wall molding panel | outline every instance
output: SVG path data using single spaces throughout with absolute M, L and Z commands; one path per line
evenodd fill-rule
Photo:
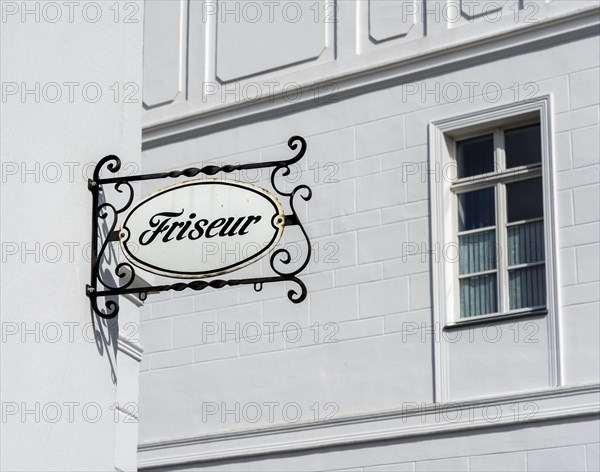
M 275 453 L 316 449 L 335 446 L 352 445 L 403 438 L 412 438 L 435 434 L 490 428 L 596 415 L 600 412 L 600 384 L 546 390 L 493 398 L 485 398 L 469 401 L 427 405 L 407 402 L 400 410 L 330 420 L 326 423 L 298 424 L 250 430 L 139 445 L 139 470 L 145 470 L 157 467 L 200 463 L 209 461 L 266 455 Z
M 571 41 L 598 34 L 600 23 L 598 16 L 599 7 L 594 7 L 550 16 L 535 25 L 527 27 L 519 25 L 505 31 L 481 34 L 476 42 L 470 39 L 452 43 L 438 43 L 437 47 L 427 52 L 420 51 L 398 56 L 387 53 L 377 57 L 377 61 L 368 66 L 359 60 L 347 60 L 344 68 L 340 63 L 324 64 L 320 82 L 301 72 L 295 75 L 299 98 L 292 101 L 289 96 L 280 91 L 271 95 L 266 87 L 255 99 L 236 102 L 198 100 L 147 111 L 143 131 L 143 149 L 150 149 L 167 143 L 202 135 L 219 130 L 236 126 L 236 122 L 264 118 L 314 105 L 314 98 L 324 82 L 332 84 L 332 97 L 336 100 L 397 83 L 415 80 L 428 75 L 442 74 L 465 65 L 490 61 L 504 57 L 507 53 L 525 52 L 564 41 Z M 325 104 L 327 97 L 320 97 Z
M 320 58 L 328 48 L 328 32 L 332 29 L 334 22 L 325 18 L 328 2 L 321 0 L 314 2 L 300 2 L 262 5 L 256 2 L 241 2 L 237 0 L 219 0 L 216 18 L 216 49 L 214 58 L 216 63 L 216 79 L 222 83 L 226 83 L 260 75 L 270 74 L 295 65 L 312 62 Z M 333 60 L 333 54 L 329 54 L 328 59 Z M 328 8 L 333 12 L 334 8 Z
M 283 99 L 290 105 L 290 87 L 294 92 L 308 89 L 317 82 L 336 81 L 336 92 L 345 78 L 369 70 L 375 73 L 392 65 L 409 65 L 442 54 L 449 56 L 455 48 L 473 47 L 492 38 L 501 41 L 503 37 L 517 35 L 522 31 L 532 32 L 543 26 L 569 22 L 578 17 L 597 15 L 597 6 L 584 1 L 536 3 L 507 0 L 489 3 L 463 0 L 449 2 L 438 0 L 358 0 L 352 7 L 337 0 L 317 0 L 309 2 L 243 2 L 239 0 L 169 1 L 151 1 L 146 11 L 144 75 L 145 130 L 165 122 L 173 123 L 190 114 L 209 115 L 215 111 L 224 112 L 230 107 L 254 104 L 264 99 L 273 102 Z
M 422 15 L 421 6 L 423 2 L 418 2 L 414 0 L 402 0 L 394 2 L 390 2 L 386 0 L 369 0 L 369 37 L 375 42 L 380 42 L 401 37 L 406 37 L 415 26 L 418 20 Z
M 187 0 L 154 0 L 146 3 L 144 23 L 144 75 L 143 102 L 148 109 L 173 103 L 183 98 L 185 91 L 184 87 L 186 70 L 187 38 Z

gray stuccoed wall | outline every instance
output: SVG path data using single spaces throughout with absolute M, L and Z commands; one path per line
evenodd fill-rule
M 302 305 L 293 305 L 286 299 L 286 286 L 267 286 L 258 294 L 249 287 L 197 293 L 191 291 L 150 297 L 142 312 L 141 341 L 145 349 L 140 380 L 140 468 L 151 470 L 546 470 L 598 470 L 598 462 L 598 124 L 598 9 L 594 2 L 456 2 L 462 12 L 440 2 L 411 2 L 344 1 L 256 3 L 151 2 L 146 15 L 143 171 L 150 172 L 205 165 L 283 159 L 294 155 L 284 144 L 292 134 L 308 138 L 308 156 L 288 178 L 288 187 L 304 182 L 313 188 L 313 199 L 299 210 L 313 244 L 313 255 L 305 276 L 310 296 Z M 509 106 L 528 100 L 548 101 L 552 176 L 551 205 L 556 246 L 551 256 L 557 267 L 556 305 L 547 315 L 460 328 L 450 334 L 442 330 L 447 318 L 436 311 L 433 268 L 442 263 L 440 252 L 432 252 L 431 187 L 440 176 L 425 171 L 434 148 L 430 139 L 431 123 Z M 233 176 L 268 187 L 267 175 L 247 173 Z M 268 274 L 266 261 L 234 276 Z M 285 242 L 300 241 L 290 227 Z M 147 193 L 161 185 L 148 184 Z
M 140 103 L 125 103 L 122 92 L 128 83 L 141 89 L 142 76 L 143 2 L 129 2 L 129 11 L 137 12 L 125 23 L 122 6 L 101 2 L 1 2 L 1 73 L 2 90 L 1 121 L 2 187 L 2 294 L 1 395 L 2 399 L 1 470 L 20 471 L 44 470 L 81 471 L 136 470 L 137 416 L 123 416 L 123 403 L 132 402 L 137 406 L 137 375 L 141 351 L 132 340 L 123 338 L 125 324 L 137 331 L 139 320 L 138 308 L 129 301 L 123 301 L 122 317 L 108 323 L 92 315 L 85 288 L 90 276 L 91 196 L 86 185 L 96 162 L 109 153 L 120 155 L 131 165 L 140 168 Z

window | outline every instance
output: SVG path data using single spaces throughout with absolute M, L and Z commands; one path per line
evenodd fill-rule
M 434 317 L 446 327 L 485 322 L 499 318 L 555 313 L 556 302 L 556 278 L 554 244 L 548 114 L 548 99 L 542 98 L 535 101 L 507 105 L 502 107 L 430 124 L 430 173 L 437 178 L 430 178 L 431 201 L 432 253 L 437 251 L 441 256 L 432 265 Z
M 515 310 L 538 310 L 546 308 L 543 196 L 541 169 L 541 139 L 539 122 L 508 128 L 497 128 L 488 133 L 465 139 L 455 140 L 454 153 L 456 164 L 457 177 L 451 188 L 455 199 L 458 254 L 457 277 L 459 304 L 459 318 L 463 318 L 500 313 L 509 313 Z

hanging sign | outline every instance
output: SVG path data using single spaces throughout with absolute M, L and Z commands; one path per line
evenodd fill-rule
M 212 179 L 199 181 L 188 181 L 161 189 L 133 207 L 126 217 L 119 233 L 122 250 L 131 263 L 141 268 L 160 275 L 181 278 L 200 278 L 218 275 L 239 269 L 266 255 L 279 240 L 284 228 L 284 210 L 277 198 L 265 190 L 251 184 L 237 181 Z
M 299 184 L 289 190 L 278 180 L 290 174 L 292 165 L 298 163 L 306 153 L 307 143 L 301 136 L 291 136 L 287 146 L 297 154 L 287 159 L 239 164 L 211 165 L 147 174 L 118 176 L 122 161 L 115 155 L 107 155 L 99 161 L 88 184 L 92 199 L 90 283 L 85 288 L 93 313 L 109 320 L 119 314 L 119 296 L 132 295 L 143 301 L 150 294 L 170 291 L 220 289 L 227 287 L 250 286 L 258 293 L 265 284 L 286 283 L 287 298 L 294 303 L 301 303 L 308 296 L 307 286 L 298 276 L 308 267 L 311 256 L 311 242 L 296 210 L 297 203 L 311 200 L 312 191 L 306 184 Z M 239 171 L 269 169 L 273 194 L 250 183 L 214 177 Z M 134 182 L 166 179 L 193 178 L 204 175 L 203 179 L 182 182 L 162 189 L 134 204 L 135 196 Z M 262 268 L 260 276 L 240 278 L 213 278 L 251 264 L 268 255 L 268 265 Z M 282 236 L 285 227 L 292 228 L 304 248 L 295 258 L 286 247 L 275 247 Z M 193 279 L 173 282 L 167 280 L 151 285 L 136 273 L 137 268 L 166 277 Z M 118 243 L 127 261 L 113 256 L 116 252 L 111 244 Z M 284 198 L 288 209 L 286 214 L 278 198 Z

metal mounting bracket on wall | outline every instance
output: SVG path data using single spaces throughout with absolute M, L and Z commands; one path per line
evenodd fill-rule
M 252 285 L 255 291 L 261 291 L 264 284 L 276 282 L 293 282 L 299 286 L 299 291 L 290 288 L 286 296 L 294 303 L 301 303 L 307 297 L 307 287 L 297 276 L 308 266 L 311 255 L 311 246 L 309 238 L 296 212 L 294 201 L 297 195 L 307 202 L 311 197 L 313 192 L 307 185 L 301 184 L 288 192 L 278 187 L 276 180 L 277 175 L 286 176 L 290 174 L 290 166 L 298 162 L 305 154 L 307 145 L 305 139 L 299 136 L 293 136 L 287 141 L 291 151 L 300 148 L 295 156 L 286 160 L 223 166 L 210 165 L 199 168 L 190 168 L 159 173 L 125 176 L 101 177 L 101 173 L 104 168 L 112 174 L 117 174 L 121 167 L 121 160 L 115 155 L 107 156 L 100 160 L 95 168 L 92 179 L 88 179 L 88 187 L 92 194 L 92 227 L 90 284 L 86 286 L 86 294 L 90 299 L 92 309 L 100 317 L 110 319 L 116 317 L 119 312 L 119 295 L 137 295 L 141 300 L 145 300 L 148 294 L 169 291 L 181 291 L 187 289 L 199 291 L 209 287 L 218 289 L 229 286 Z M 115 230 L 120 215 L 131 208 L 134 198 L 134 191 L 131 183 L 148 180 L 165 179 L 173 179 L 181 177 L 195 177 L 202 174 L 207 176 L 261 168 L 272 168 L 270 179 L 272 187 L 279 196 L 287 198 L 292 213 L 281 215 L 284 220 L 278 222 L 283 226 L 298 226 L 303 234 L 306 244 L 305 258 L 298 267 L 287 272 L 283 270 L 291 264 L 292 256 L 287 248 L 278 248 L 269 255 L 269 265 L 273 272 L 273 276 L 239 279 L 212 279 L 161 285 L 134 287 L 136 274 L 134 265 L 129 262 L 119 262 L 112 269 L 106 260 L 109 243 L 117 241 L 122 234 Z M 105 187 L 112 185 L 115 191 L 125 196 L 127 200 L 122 206 L 116 206 L 106 201 Z M 105 301 L 103 309 L 99 307 L 98 302 L 102 297 Z

